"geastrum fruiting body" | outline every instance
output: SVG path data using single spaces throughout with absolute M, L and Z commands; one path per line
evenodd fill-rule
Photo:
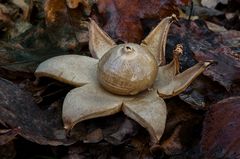
M 178 94 L 185 90 L 198 75 L 203 72 L 210 62 L 205 62 L 199 63 L 181 73 L 179 71 L 179 57 L 183 51 L 182 45 L 178 44 L 173 52 L 173 60 L 169 64 L 165 65 L 165 49 L 168 31 L 172 22 L 177 18 L 174 16 L 164 18 L 150 34 L 144 39 L 140 45 L 131 43 L 117 45 L 92 19 L 89 26 L 89 48 L 91 53 L 94 58 L 78 55 L 66 55 L 54 57 L 45 61 L 39 65 L 35 73 L 37 77 L 45 76 L 79 87 L 70 91 L 65 98 L 63 105 L 62 116 L 65 130 L 70 130 L 79 122 L 89 119 L 110 115 L 118 112 L 123 111 L 125 115 L 131 118 L 147 129 L 151 137 L 152 143 L 157 143 L 161 137 L 164 131 L 167 113 L 166 106 L 163 98 L 169 98 Z

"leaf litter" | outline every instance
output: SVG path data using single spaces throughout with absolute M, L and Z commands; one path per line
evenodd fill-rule
M 8 144 L 1 146 L 0 156 L 6 157 L 9 153 L 3 152 L 10 152 L 9 158 L 13 158 L 15 151 L 12 143 L 19 139 L 15 133 L 19 134 L 27 139 L 41 144 L 60 145 L 64 144 L 66 145 L 74 143 L 78 140 L 84 140 L 90 142 L 88 144 L 78 143 L 68 147 L 69 151 L 66 157 L 70 157 L 73 153 L 76 157 L 84 157 L 88 156 L 97 157 L 112 157 L 133 158 L 137 156 L 152 158 L 152 154 L 149 152 L 147 133 L 135 122 L 126 118 L 121 113 L 108 118 L 107 119 L 116 121 L 109 123 L 104 123 L 105 119 L 90 120 L 80 124 L 71 132 L 74 136 L 72 140 L 67 138 L 62 126 L 61 115 L 61 98 L 54 107 L 49 107 L 49 102 L 46 101 L 53 97 L 57 100 L 57 95 L 42 98 L 40 105 L 36 105 L 30 94 L 40 90 L 36 86 L 25 83 L 21 80 L 27 81 L 25 78 L 32 80 L 31 72 L 35 69 L 38 63 L 50 57 L 60 54 L 78 53 L 89 55 L 86 48 L 88 40 L 86 25 L 87 14 L 89 16 L 89 8 L 95 6 L 87 2 L 89 5 L 84 14 L 78 9 L 84 6 L 80 2 L 78 7 L 73 9 L 67 8 L 64 4 L 60 10 L 61 15 L 55 23 L 48 23 L 48 26 L 41 25 L 35 26 L 36 22 L 46 23 L 41 16 L 45 15 L 43 8 L 42 2 L 34 1 L 30 14 L 30 21 L 24 22 L 21 20 L 17 22 L 17 16 L 26 17 L 20 12 L 15 12 L 19 6 L 7 3 L 4 0 L 0 7 L 0 12 L 1 27 L 1 40 L 6 42 L 1 44 L 1 67 L 0 72 L 2 77 L 13 80 L 15 84 L 1 78 L 1 85 L 0 124 L 5 127 L 1 130 L 9 129 L 9 133 L 16 129 L 21 128 L 10 136 Z M 167 42 L 167 50 L 171 50 L 175 44 L 180 42 L 184 44 L 184 54 L 181 60 L 181 71 L 199 61 L 207 59 L 211 59 L 217 62 L 206 71 L 204 76 L 191 85 L 187 91 L 180 95 L 181 100 L 185 101 L 187 106 L 198 110 L 197 116 L 191 108 L 190 111 L 194 115 L 185 115 L 186 108 L 181 112 L 176 111 L 176 117 L 174 117 L 172 123 L 169 116 L 168 120 L 164 137 L 161 142 L 166 147 L 170 141 L 182 146 L 175 151 L 168 151 L 169 156 L 173 156 L 177 153 L 185 157 L 189 155 L 187 152 L 191 151 L 199 143 L 189 146 L 188 144 L 177 141 L 184 138 L 180 134 L 178 129 L 185 130 L 189 128 L 184 127 L 183 121 L 192 120 L 191 116 L 200 117 L 196 119 L 200 122 L 206 109 L 211 114 L 213 108 L 222 112 L 222 108 L 211 105 L 227 97 L 239 95 L 239 32 L 234 30 L 220 32 L 215 30 L 211 31 L 207 28 L 204 21 L 200 20 L 192 21 L 180 20 L 181 27 L 180 28 L 173 25 L 170 29 L 169 39 Z M 101 2 L 97 3 L 96 8 L 91 8 L 91 17 L 99 22 L 108 33 L 117 40 L 122 41 L 140 41 L 156 24 L 163 17 L 159 17 L 159 6 L 155 5 L 157 9 L 146 7 L 146 12 L 150 11 L 151 15 L 143 14 L 145 11 L 133 8 L 131 12 L 127 13 L 115 12 L 114 8 L 119 7 L 117 3 L 115 7 L 111 1 L 105 6 L 100 6 Z M 44 86 L 39 94 L 40 97 L 58 90 L 59 86 L 47 89 L 48 85 L 43 83 Z M 200 144 L 205 144 L 204 134 L 209 131 L 207 125 L 216 127 L 215 120 L 209 122 L 204 122 L 203 137 Z M 238 98 L 232 97 L 221 102 L 230 105 L 231 112 L 236 112 L 229 103 L 236 102 Z M 134 30 L 134 26 L 136 29 L 135 34 L 128 35 L 124 31 L 129 29 L 123 29 L 116 33 L 117 28 L 129 28 Z M 125 15 L 136 12 L 136 17 L 122 19 L 118 18 L 127 16 Z M 54 27 L 63 25 L 65 17 L 68 17 L 67 23 L 63 28 L 67 28 L 66 32 L 59 27 Z M 222 150 L 226 148 L 234 140 L 231 138 L 227 138 L 228 143 L 222 146 Z M 229 152 L 225 156 L 232 155 L 238 149 L 231 147 Z M 195 130 L 201 130 L 201 126 L 196 123 L 191 123 Z M 234 122 L 230 115 L 224 115 L 230 123 Z M 23 61 L 32 62 L 35 64 L 27 67 Z M 227 127 L 233 134 L 238 131 L 233 128 Z M 175 99 L 172 100 L 179 106 L 180 99 Z M 211 153 L 217 152 L 219 148 L 213 147 Z M 74 153 L 72 148 L 80 149 L 78 152 Z M 80 21 L 84 23 L 79 24 L 79 17 L 85 17 Z M 168 110 L 172 107 L 167 101 Z M 109 19 L 108 13 L 114 13 Z M 148 6 L 154 6 L 154 2 L 147 5 Z M 19 105 L 27 110 L 19 109 Z M 7 99 L 7 104 L 1 99 Z M 43 122 L 45 120 L 51 121 L 49 123 Z M 226 127 L 222 123 L 219 127 Z M 159 158 L 158 152 L 166 151 L 163 149 L 157 152 Z M 237 28 L 237 23 L 234 23 L 234 27 Z M 25 26 L 22 31 L 19 27 Z M 173 57 L 169 54 L 166 54 L 167 57 Z M 207 157 L 208 152 L 203 152 Z M 41 54 L 35 56 L 38 51 Z M 190 60 L 193 56 L 196 60 Z M 26 74 L 21 73 L 28 72 L 30 76 Z M 209 119 L 207 114 L 205 121 Z M 193 138 L 199 140 L 199 136 Z M 222 141 L 216 140 L 217 144 Z M 63 92 L 60 96 L 64 98 Z M 40 106 L 45 103 L 44 108 Z M 6 40 L 10 35 L 11 39 Z M 95 12 L 99 9 L 99 14 Z M 25 16 L 27 11 L 23 11 Z M 24 55 L 19 58 L 19 54 Z M 230 24 L 229 19 L 226 23 Z M 21 81 L 19 86 L 16 84 Z M 34 25 L 28 25 L 29 22 Z M 16 77 L 22 77 L 17 80 Z M 189 132 L 184 134 L 188 136 Z M 110 26 L 114 26 L 112 30 Z M 207 134 L 211 137 L 215 136 Z M 106 9 L 107 13 L 102 8 Z M 23 90 L 26 87 L 30 88 Z M 175 0 L 173 3 L 177 4 Z M 96 144 L 90 144 L 92 142 Z

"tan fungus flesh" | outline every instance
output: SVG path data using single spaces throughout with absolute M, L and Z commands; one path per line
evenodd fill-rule
M 115 42 L 95 23 L 92 19 L 90 19 L 89 30 L 89 49 L 93 57 L 99 59 L 109 50 L 115 46 L 116 46 Z
M 136 121 L 142 126 L 147 129 L 150 134 L 152 142 L 157 143 L 161 137 L 164 131 L 165 127 L 166 118 L 167 114 L 166 105 L 163 99 L 159 97 L 155 90 L 150 92 L 147 92 L 147 93 L 130 101 L 126 102 L 124 102 L 123 108 L 123 112 L 128 116 Z
M 64 128 L 68 130 L 72 129 L 73 126 L 79 122 L 85 120 L 99 117 L 106 116 L 117 113 L 117 112 L 121 111 L 122 104 L 123 98 L 114 95 L 108 92 L 103 89 L 97 84 L 87 84 L 87 85 L 77 88 L 74 89 L 69 92 L 65 98 L 63 105 L 62 116 L 64 124 Z
M 183 46 L 180 44 L 178 44 L 173 51 L 173 59 L 169 64 L 159 67 L 158 74 L 157 78 L 154 84 L 154 88 L 158 90 L 158 94 L 163 98 L 169 98 L 177 95 L 184 91 L 192 82 L 195 78 L 203 72 L 206 68 L 208 66 L 212 63 L 210 62 L 205 62 L 199 63 L 181 73 L 179 71 L 179 59 L 180 57 L 183 53 Z
M 165 63 L 165 51 L 167 39 L 168 32 L 170 27 L 173 22 L 177 20 L 176 15 L 173 14 L 172 16 L 164 18 L 149 34 L 142 42 L 141 45 L 142 46 L 146 47 L 154 56 L 156 59 L 159 66 L 164 65 Z
M 155 89 L 162 88 L 169 84 L 170 80 L 171 82 L 179 72 L 179 66 L 180 68 L 179 61 L 179 57 L 182 55 L 183 51 L 183 46 L 181 44 L 177 44 L 177 45 L 173 51 L 173 59 L 169 64 L 162 66 L 160 66 L 158 72 L 158 76 L 154 84 L 154 87 Z
M 192 82 L 195 78 L 199 76 L 206 68 L 208 66 L 212 63 L 210 62 L 203 62 L 197 64 L 181 73 L 177 75 L 171 80 L 168 81 L 164 80 L 160 80 L 156 81 L 156 85 L 160 85 L 155 87 L 159 88 L 158 89 L 158 94 L 163 98 L 169 98 L 177 95 L 184 91 Z M 162 74 L 159 76 L 163 76 Z
M 35 76 L 38 77 L 49 77 L 68 84 L 75 86 L 81 86 L 88 83 L 96 83 L 97 81 L 96 73 L 98 60 L 86 56 L 72 55 L 63 55 L 61 56 L 57 56 L 49 59 L 41 63 L 38 67 L 35 72 Z

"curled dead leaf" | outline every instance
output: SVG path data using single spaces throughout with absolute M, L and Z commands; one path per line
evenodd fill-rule
M 51 42 L 55 43 L 58 47 L 66 49 L 75 49 L 78 47 L 82 48 L 81 47 L 87 44 L 88 40 L 87 22 L 86 21 L 83 17 L 81 10 L 76 9 L 72 10 L 67 9 L 66 0 L 46 0 L 44 3 L 44 8 L 45 20 L 47 27 L 47 31 L 48 31 Z
M 66 138 L 65 129 L 64 131 L 63 127 L 60 114 L 60 110 L 55 109 L 45 111 L 40 109 L 33 101 L 32 96 L 28 93 L 22 90 L 16 85 L 11 82 L 4 79 L 0 78 L 0 120 L 8 125 L 13 128 L 19 128 L 18 134 L 31 141 L 41 144 L 48 145 L 46 144 L 53 145 L 67 145 L 75 142 L 74 140 Z
M 217 81 L 220 85 L 224 86 L 229 92 L 239 89 L 238 88 L 240 77 L 240 69 L 239 56 L 230 48 L 223 43 L 222 37 L 219 33 L 214 33 L 208 29 L 204 21 L 200 20 L 193 21 L 189 24 L 187 20 L 181 20 L 180 23 L 182 27 L 175 27 L 174 24 L 170 30 L 172 36 L 180 37 L 180 40 L 186 42 L 184 43 L 190 46 L 186 47 L 191 49 L 188 50 L 189 54 L 193 53 L 196 60 L 200 62 L 201 61 L 212 60 L 216 63 L 211 66 L 205 71 L 204 70 L 204 75 L 210 77 L 213 81 Z
M 204 120 L 203 127 L 202 138 L 200 144 L 203 157 L 204 158 L 238 158 L 239 156 L 240 149 L 239 145 L 240 141 L 239 135 L 240 136 L 239 130 L 240 128 L 239 120 L 240 110 L 240 96 L 235 96 L 237 97 L 231 97 L 223 100 L 215 104 L 211 105 L 209 111 L 208 111 Z
M 11 129 L 4 129 L 6 130 L 0 129 L 0 146 L 7 144 L 15 138 L 18 134 L 20 129 L 18 128 L 15 128 Z
M 33 4 L 32 0 L 24 1 L 26 0 L 11 0 L 11 2 L 15 4 L 17 6 L 22 9 L 23 13 L 23 19 L 25 20 L 29 20 L 31 11 L 33 6 Z
M 166 0 L 162 1 L 134 0 L 129 1 L 127 0 L 97 0 L 97 6 L 101 17 L 106 19 L 103 27 L 106 32 L 111 35 L 112 38 L 126 42 L 134 42 L 139 43 L 143 38 L 143 27 L 140 20 L 147 19 L 161 19 L 170 15 L 174 14 L 178 15 L 178 11 L 177 6 L 180 5 L 179 0 Z

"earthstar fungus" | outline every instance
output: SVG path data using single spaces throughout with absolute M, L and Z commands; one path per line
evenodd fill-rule
M 45 61 L 40 64 L 35 72 L 36 77 L 46 76 L 77 87 L 69 92 L 66 96 L 63 104 L 62 117 L 64 124 L 64 128 L 69 131 L 79 122 L 89 119 L 111 115 L 121 111 L 127 116 L 131 118 L 147 129 L 151 137 L 152 143 L 157 143 L 161 137 L 164 131 L 167 113 L 166 106 L 163 98 L 169 98 L 178 94 L 185 90 L 198 75 L 203 72 L 210 62 L 205 62 L 199 63 L 181 73 L 179 71 L 179 57 L 183 52 L 183 46 L 178 44 L 173 52 L 173 60 L 169 64 L 165 65 L 165 49 L 168 31 L 172 22 L 176 20 L 176 16 L 165 17 L 148 36 L 144 39 L 140 45 L 131 43 L 117 45 L 93 20 L 90 20 L 89 31 L 89 48 L 91 53 L 94 58 L 78 55 L 66 55 L 54 57 Z

